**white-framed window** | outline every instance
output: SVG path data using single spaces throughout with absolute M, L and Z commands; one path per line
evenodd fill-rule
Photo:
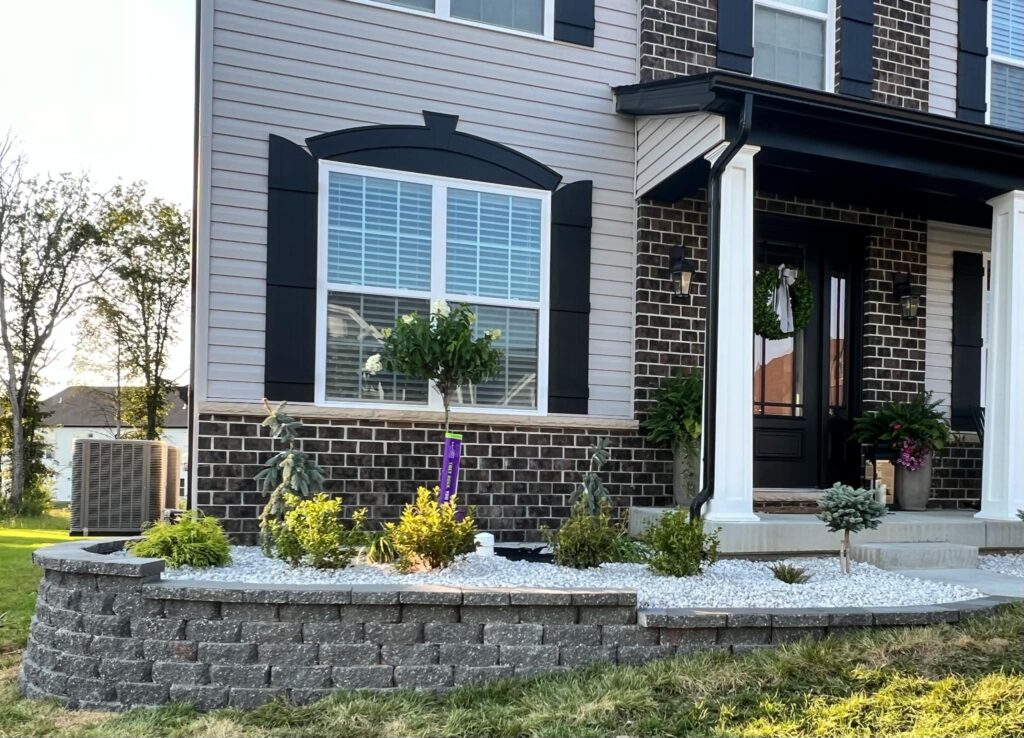
M 458 409 L 492 412 L 542 414 L 547 412 L 548 323 L 550 192 L 323 161 L 319 162 L 318 287 L 316 401 L 326 405 L 442 409 L 441 397 L 425 382 L 403 376 L 365 371 L 366 359 L 379 352 L 382 331 L 408 313 L 428 314 L 434 300 L 470 304 L 477 316 L 476 331 L 502 330 L 496 345 L 504 351 L 503 370 L 495 380 L 461 389 L 453 404 Z
M 552 39 L 554 34 L 554 0 L 352 0 L 364 4 L 383 5 L 461 23 L 499 29 L 508 32 Z
M 835 0 L 755 0 L 753 26 L 754 44 L 753 75 L 760 78 L 822 90 L 831 90 L 833 85 L 835 50 Z
M 989 5 L 989 39 L 988 116 L 990 124 L 1016 130 L 1024 130 L 1024 0 L 990 0 Z

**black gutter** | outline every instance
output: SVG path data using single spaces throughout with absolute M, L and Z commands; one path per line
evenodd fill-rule
M 706 283 L 708 300 L 705 323 L 704 389 L 704 405 L 702 434 L 704 439 L 703 472 L 703 487 L 690 505 L 691 518 L 700 518 L 703 506 L 714 496 L 715 483 L 716 421 L 718 387 L 717 382 L 718 354 L 717 350 L 718 320 L 720 305 L 720 292 L 718 288 L 718 273 L 720 268 L 721 174 L 747 140 L 750 134 L 753 102 L 753 96 L 749 92 L 744 95 L 737 135 L 722 154 L 713 162 L 709 173 L 707 195 L 708 218 L 707 235 L 708 266 Z

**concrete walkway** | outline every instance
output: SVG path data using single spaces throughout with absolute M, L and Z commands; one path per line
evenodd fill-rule
M 961 586 L 978 590 L 986 595 L 1024 599 L 1024 577 L 1019 577 L 973 568 L 961 569 L 893 569 L 896 573 L 924 580 L 928 580 Z

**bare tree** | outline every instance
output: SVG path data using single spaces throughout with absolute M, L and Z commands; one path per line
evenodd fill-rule
M 24 158 L 16 151 L 12 137 L 8 135 L 0 144 L 0 348 L 3 354 L 0 376 L 11 407 L 11 480 L 8 506 L 17 513 L 25 489 L 26 467 L 25 407 L 38 374 L 53 357 L 51 340 L 57 327 L 82 307 L 97 276 L 95 254 L 99 234 L 94 223 L 96 201 L 85 178 L 64 175 L 39 179 L 26 176 Z

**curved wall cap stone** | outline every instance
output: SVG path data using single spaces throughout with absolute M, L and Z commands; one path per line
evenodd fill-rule
M 161 559 L 130 556 L 118 557 L 111 557 L 107 554 L 122 550 L 126 542 L 140 539 L 137 537 L 125 537 L 62 543 L 40 548 L 33 552 L 32 559 L 34 563 L 46 569 L 54 571 L 112 576 L 150 577 L 159 575 L 165 570 L 165 562 Z

